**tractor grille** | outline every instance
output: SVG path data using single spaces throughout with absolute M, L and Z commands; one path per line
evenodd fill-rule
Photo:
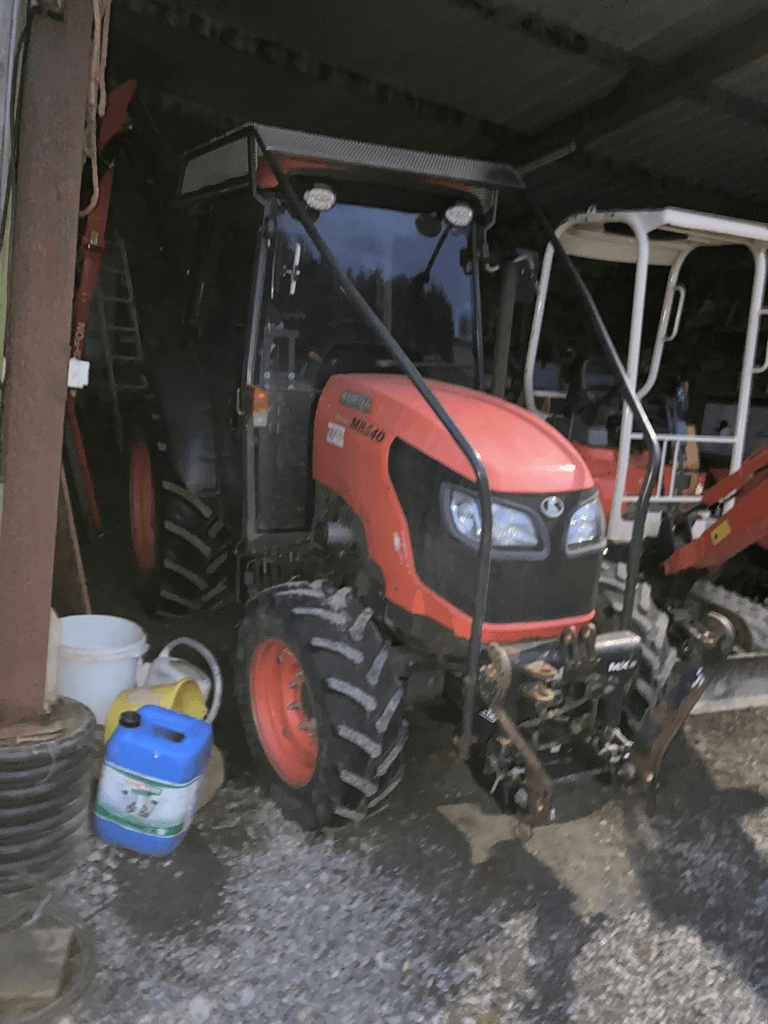
M 557 519 L 547 519 L 539 513 L 540 502 L 549 494 L 493 494 L 494 498 L 513 500 L 515 505 L 531 510 L 540 531 L 547 533 L 548 551 L 533 557 L 526 553 L 492 549 L 486 623 L 545 621 L 587 614 L 595 608 L 601 558 L 601 549 L 570 557 L 565 554 L 564 540 L 571 513 L 594 493 L 594 489 L 560 493 L 565 509 Z M 389 474 L 408 523 L 416 570 L 423 583 L 463 612 L 473 615 L 477 574 L 477 549 L 453 535 L 445 521 L 442 509 L 441 488 L 446 482 L 467 486 L 466 479 L 399 439 L 395 439 L 390 449 Z

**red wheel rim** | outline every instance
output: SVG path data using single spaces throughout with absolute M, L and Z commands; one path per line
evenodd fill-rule
M 146 442 L 140 440 L 135 442 L 131 450 L 129 472 L 129 504 L 132 544 L 136 563 L 143 574 L 149 572 L 155 563 L 156 551 L 156 508 L 151 456 Z
M 252 656 L 250 670 L 250 693 L 253 716 L 262 746 L 273 767 L 281 778 L 292 787 L 299 788 L 308 784 L 315 770 L 318 753 L 315 719 L 311 717 L 310 698 L 301 666 L 285 644 L 276 638 L 269 638 L 260 643 Z

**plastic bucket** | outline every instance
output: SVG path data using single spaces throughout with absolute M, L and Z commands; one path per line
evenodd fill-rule
M 76 615 L 61 618 L 61 645 L 59 653 L 59 694 L 79 701 L 91 709 L 99 725 L 105 725 L 110 708 L 119 693 L 135 685 L 136 674 L 139 661 L 148 649 L 147 635 L 138 624 L 123 618 L 104 615 Z

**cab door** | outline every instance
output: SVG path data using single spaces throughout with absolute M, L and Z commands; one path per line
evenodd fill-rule
M 303 349 L 304 320 L 297 301 L 293 301 L 299 287 L 302 262 L 302 244 L 297 241 L 276 240 L 269 216 L 266 221 L 260 248 L 249 349 L 241 394 L 246 399 L 241 411 L 244 427 L 244 450 L 246 493 L 244 533 L 247 549 L 256 551 L 294 541 L 309 534 L 313 515 L 313 486 L 311 472 L 312 419 L 317 389 L 299 371 L 300 353 Z

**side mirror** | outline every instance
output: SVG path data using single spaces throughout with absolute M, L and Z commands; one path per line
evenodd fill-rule
M 422 213 L 417 216 L 415 224 L 418 231 L 422 236 L 429 238 L 437 237 L 442 232 L 442 220 L 433 214 Z
M 537 251 L 526 249 L 516 249 L 511 252 L 501 252 L 487 251 L 483 266 L 487 273 L 495 273 L 511 264 L 516 267 L 517 275 L 517 288 L 515 300 L 516 304 L 529 304 L 535 300 L 541 262 L 541 257 Z

